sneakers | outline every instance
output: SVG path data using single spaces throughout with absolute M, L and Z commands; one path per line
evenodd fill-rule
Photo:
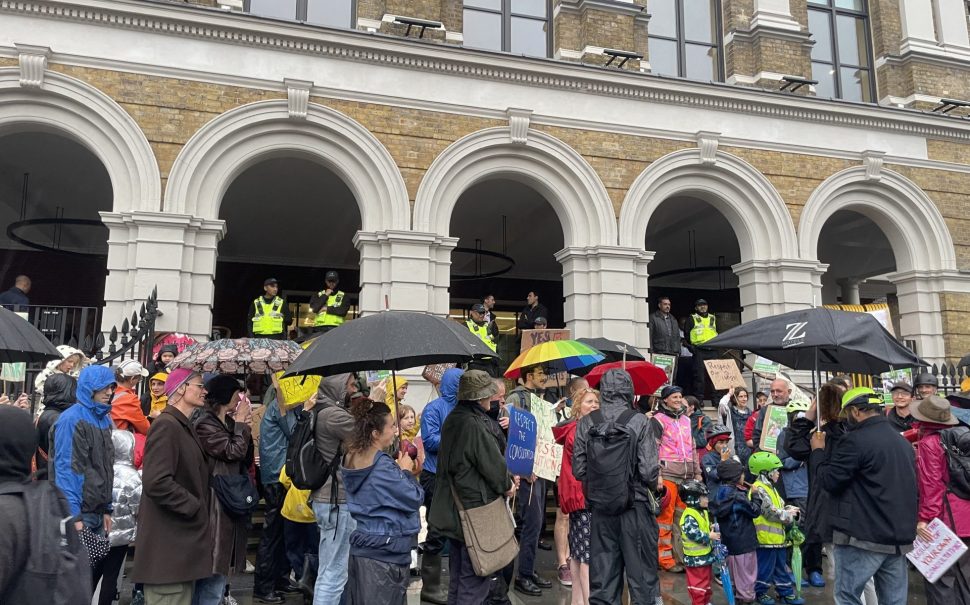
M 766 593 L 757 596 L 756 603 L 759 605 L 775 605 L 776 601 L 772 598 Z
M 806 601 L 802 598 L 793 595 L 786 597 L 780 597 L 781 603 L 788 605 L 804 605 Z
M 815 571 L 810 573 L 809 578 L 809 584 L 814 587 L 820 588 L 826 585 L 824 578 L 820 572 Z
M 571 571 L 568 564 L 564 564 L 558 567 L 558 580 L 563 586 L 570 587 L 572 586 L 573 582 Z

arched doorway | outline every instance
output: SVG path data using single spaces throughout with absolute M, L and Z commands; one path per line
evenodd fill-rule
M 82 344 L 97 333 L 104 298 L 108 244 L 108 232 L 98 213 L 111 210 L 113 201 L 112 184 L 104 164 L 86 147 L 66 136 L 42 131 L 22 131 L 0 136 L 0 224 L 5 226 L 0 236 L 0 290 L 12 287 L 15 276 L 25 274 L 31 278 L 29 318 L 55 342 Z
M 896 309 L 895 288 L 888 276 L 896 272 L 897 266 L 891 243 L 879 227 L 867 216 L 853 210 L 839 210 L 829 217 L 821 229 L 818 244 L 818 257 L 821 262 L 827 264 L 828 268 L 822 279 L 822 304 L 833 304 L 857 305 L 878 302 L 891 302 L 890 306 Z
M 226 222 L 226 234 L 218 248 L 213 309 L 213 326 L 224 335 L 242 336 L 247 332 L 246 316 L 248 305 L 261 294 L 263 281 L 271 277 L 278 279 L 281 296 L 286 296 L 300 329 L 308 330 L 314 321 L 307 304 L 312 293 L 325 287 L 324 277 L 327 270 L 337 270 L 340 275 L 340 286 L 356 308 L 359 278 L 359 255 L 351 239 L 361 227 L 361 217 L 356 200 L 345 183 L 331 170 L 310 158 L 300 157 L 275 157 L 256 163 L 245 170 L 230 184 L 220 205 L 219 218 Z

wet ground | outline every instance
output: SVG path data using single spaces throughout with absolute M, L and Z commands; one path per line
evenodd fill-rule
M 663 572 L 660 577 L 662 594 L 665 605 L 690 605 L 690 599 L 686 590 L 686 577 L 682 574 L 670 574 Z M 570 605 L 570 589 L 560 586 L 557 581 L 551 589 L 543 590 L 543 597 L 529 597 L 512 592 L 510 599 L 514 605 Z M 827 570 L 828 585 L 824 588 L 816 588 L 808 587 L 803 590 L 803 596 L 809 605 L 829 605 L 834 603 L 832 588 L 831 570 Z M 232 593 L 240 605 L 252 605 L 252 575 L 244 574 L 232 579 Z M 911 570 L 910 577 L 908 605 L 925 605 L 922 576 Z M 555 561 L 553 553 L 540 550 L 536 567 L 542 576 L 548 579 L 555 579 Z M 408 605 L 420 605 L 420 582 L 415 582 L 409 592 Z M 713 605 L 726 605 L 727 601 L 719 585 L 714 584 L 714 592 Z M 127 605 L 130 601 L 130 585 L 125 584 L 120 605 Z M 298 595 L 293 595 L 287 600 L 287 605 L 303 605 L 303 598 Z

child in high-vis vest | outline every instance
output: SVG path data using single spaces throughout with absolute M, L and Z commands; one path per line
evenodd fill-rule
M 680 488 L 680 495 L 686 505 L 679 521 L 680 530 L 683 536 L 684 562 L 686 570 L 688 591 L 693 605 L 707 605 L 711 602 L 712 592 L 713 565 L 717 559 L 713 549 L 713 542 L 720 539 L 720 535 L 712 530 L 711 520 L 707 510 L 708 502 L 708 491 L 703 482 L 690 480 L 683 483 Z
M 749 457 L 749 470 L 756 478 L 747 497 L 759 504 L 761 515 L 754 520 L 759 545 L 757 551 L 758 572 L 755 587 L 757 602 L 761 605 L 773 605 L 777 602 L 767 593 L 773 585 L 780 602 L 789 605 L 804 605 L 804 599 L 796 597 L 792 583 L 792 577 L 788 570 L 788 552 L 791 545 L 786 536 L 786 527 L 793 524 L 800 509 L 786 505 L 774 485 L 778 481 L 782 464 L 777 455 L 769 452 L 758 452 Z

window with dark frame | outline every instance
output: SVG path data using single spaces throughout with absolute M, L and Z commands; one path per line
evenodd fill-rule
M 549 57 L 551 53 L 551 0 L 463 0 L 463 47 L 474 48 L 506 52 L 518 55 L 538 57 Z
M 648 26 L 648 58 L 652 73 L 705 81 L 723 81 L 723 72 L 721 56 L 721 43 L 720 0 L 650 0 L 648 7 L 650 18 Z
M 244 12 L 259 16 L 303 22 L 310 24 L 341 28 L 354 28 L 355 0 L 245 0 Z
M 817 97 L 842 99 L 859 102 L 874 102 L 874 88 L 867 6 L 865 0 L 808 0 L 808 30 L 815 42 L 811 50 L 812 73 L 811 79 L 819 81 L 815 88 Z

